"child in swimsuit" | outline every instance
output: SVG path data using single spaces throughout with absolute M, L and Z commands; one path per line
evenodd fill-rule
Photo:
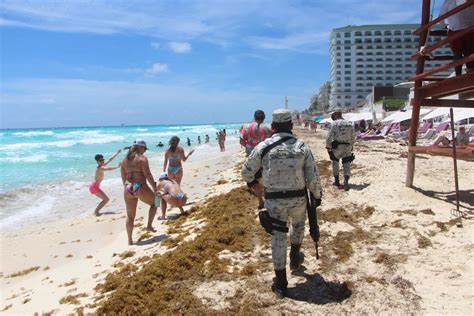
M 163 168 L 163 172 L 168 172 L 169 179 L 175 180 L 179 184 L 180 184 L 183 176 L 182 161 L 186 161 L 189 157 L 195 150 L 191 150 L 187 156 L 182 147 L 178 147 L 180 139 L 176 136 L 173 136 L 169 142 L 170 148 L 165 152 L 165 156 Z
M 159 177 L 159 182 L 157 186 L 157 193 L 161 198 L 161 204 L 162 216 L 158 219 L 167 220 L 166 216 L 167 204 L 178 207 L 182 215 L 187 214 L 187 213 L 183 208 L 187 201 L 187 196 L 181 189 L 179 185 L 176 181 L 170 180 L 167 173 L 163 172 Z
M 100 185 L 104 178 L 105 171 L 109 171 L 114 170 L 120 168 L 121 164 L 116 167 L 106 168 L 106 167 L 117 155 L 121 153 L 121 150 L 119 150 L 105 162 L 103 155 L 99 154 L 95 155 L 95 159 L 98 165 L 95 174 L 95 178 L 93 182 L 89 185 L 89 189 L 90 193 L 96 196 L 102 200 L 95 209 L 94 213 L 97 217 L 100 215 L 99 211 L 108 203 L 109 199 L 107 195 L 101 190 Z

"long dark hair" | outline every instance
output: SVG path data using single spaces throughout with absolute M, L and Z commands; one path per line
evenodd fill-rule
M 176 147 L 177 148 L 180 141 L 180 138 L 176 136 L 174 136 L 170 139 L 169 144 L 170 148 L 169 146 L 170 151 L 174 153 L 176 151 Z
M 138 147 L 139 146 L 130 146 L 132 147 L 128 147 L 127 160 L 131 160 L 135 157 Z

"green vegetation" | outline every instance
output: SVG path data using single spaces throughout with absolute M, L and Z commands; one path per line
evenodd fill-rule
M 408 99 L 393 98 L 389 98 L 391 99 L 384 99 L 377 102 L 377 104 L 382 104 L 385 111 L 396 111 L 401 109 L 406 104 L 407 100 Z

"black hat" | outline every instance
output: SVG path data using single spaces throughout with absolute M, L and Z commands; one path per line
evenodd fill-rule
M 254 116 L 255 119 L 265 119 L 265 115 L 264 111 L 260 110 L 256 110 L 258 111 L 255 111 Z

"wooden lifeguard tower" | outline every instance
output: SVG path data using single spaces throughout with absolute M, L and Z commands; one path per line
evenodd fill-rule
M 431 76 L 449 70 L 467 63 L 468 62 L 474 61 L 474 54 L 458 59 L 454 59 L 454 56 L 430 56 L 429 54 L 437 49 L 449 44 L 449 42 L 463 37 L 474 32 L 474 25 L 468 28 L 458 32 L 454 36 L 447 37 L 447 30 L 430 30 L 434 25 L 453 15 L 474 5 L 474 0 L 468 0 L 463 4 L 458 6 L 452 10 L 430 21 L 430 12 L 431 0 L 422 0 L 422 9 L 421 26 L 413 34 L 419 36 L 419 48 L 417 53 L 411 56 L 412 60 L 417 60 L 416 69 L 416 75 L 409 79 L 414 82 L 414 97 L 411 102 L 413 108 L 410 128 L 407 166 L 406 187 L 413 187 L 413 183 L 415 170 L 415 157 L 416 153 L 420 153 L 446 156 L 446 153 L 424 152 L 420 147 L 416 146 L 418 125 L 420 116 L 420 106 L 460 108 L 474 108 L 474 100 L 454 99 L 442 99 L 446 97 L 474 91 L 474 72 L 451 77 L 429 77 Z M 452 62 L 436 67 L 426 72 L 424 68 L 426 60 L 453 60 Z M 446 38 L 437 42 L 430 46 L 425 46 L 427 39 L 429 35 L 434 36 L 446 36 Z M 454 166 L 456 178 L 456 191 L 458 191 L 457 178 L 456 147 L 454 146 L 449 156 L 454 158 Z M 451 125 L 452 133 L 454 138 L 453 123 Z M 422 52 L 419 51 L 424 47 Z

